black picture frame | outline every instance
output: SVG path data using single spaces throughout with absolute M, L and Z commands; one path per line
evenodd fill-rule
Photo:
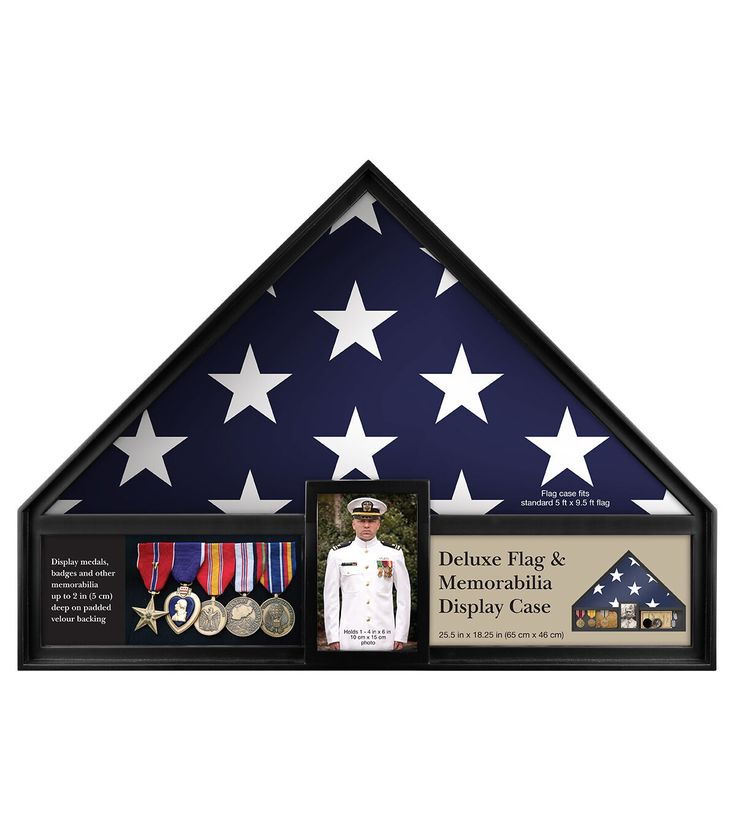
M 305 613 L 307 620 L 305 624 L 305 655 L 308 666 L 320 669 L 376 669 L 427 668 L 429 659 L 428 568 L 429 542 L 429 482 L 422 480 L 391 480 L 382 479 L 374 481 L 354 480 L 332 481 L 307 481 L 306 486 L 305 519 Z M 382 651 L 318 651 L 317 633 L 318 623 L 317 615 L 318 599 L 323 590 L 319 587 L 317 566 L 319 541 L 317 526 L 318 519 L 317 504 L 319 495 L 353 495 L 360 494 L 380 499 L 385 495 L 407 494 L 416 495 L 417 605 L 415 630 L 417 650 L 388 652 Z

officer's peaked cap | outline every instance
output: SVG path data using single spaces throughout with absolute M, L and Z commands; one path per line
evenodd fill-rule
M 348 504 L 348 509 L 354 518 L 368 518 L 370 519 L 379 518 L 387 511 L 387 505 L 383 502 L 375 498 L 367 497 L 363 497 L 352 500 Z

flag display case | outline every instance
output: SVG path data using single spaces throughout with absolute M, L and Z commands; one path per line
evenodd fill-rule
M 542 333 L 372 163 L 366 163 L 183 344 L 19 510 L 19 663 L 22 668 L 155 667 L 319 668 L 336 662 L 347 668 L 715 668 L 715 511 L 707 501 Z M 338 661 L 314 648 L 326 555 L 317 533 L 317 483 L 324 494 L 374 498 L 412 488 L 427 516 L 416 529 L 416 561 L 425 568 L 412 593 L 423 631 L 417 646 L 396 662 L 391 651 L 348 652 Z M 370 592 L 396 586 L 403 560 L 384 557 L 371 562 Z M 344 619 L 353 559 L 342 559 L 337 617 Z M 344 507 L 333 532 L 358 533 Z

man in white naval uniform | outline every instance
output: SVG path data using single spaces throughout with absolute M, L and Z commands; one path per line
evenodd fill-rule
M 363 651 L 368 650 L 402 650 L 407 640 L 410 620 L 411 592 L 409 577 L 401 549 L 384 545 L 376 537 L 383 516 L 388 506 L 378 499 L 365 497 L 351 501 L 347 506 L 353 517 L 352 526 L 357 536 L 348 545 L 334 547 L 328 554 L 324 585 L 324 617 L 327 642 L 331 650 Z M 396 612 L 394 616 L 393 587 L 396 586 Z

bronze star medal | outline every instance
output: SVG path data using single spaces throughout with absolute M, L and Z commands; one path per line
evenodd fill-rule
M 174 546 L 172 542 L 142 542 L 138 544 L 137 568 L 148 592 L 151 596 L 145 608 L 132 606 L 133 610 L 140 619 L 133 630 L 137 631 L 147 626 L 157 635 L 157 620 L 166 615 L 166 611 L 156 611 L 155 606 L 155 595 L 164 587 L 172 569 L 174 557 Z
M 135 628 L 136 631 L 146 626 L 150 627 L 155 634 L 157 634 L 157 620 L 166 615 L 166 611 L 159 611 L 155 610 L 155 597 L 152 595 L 146 607 L 142 608 L 133 606 L 134 612 L 139 615 L 140 619 Z

